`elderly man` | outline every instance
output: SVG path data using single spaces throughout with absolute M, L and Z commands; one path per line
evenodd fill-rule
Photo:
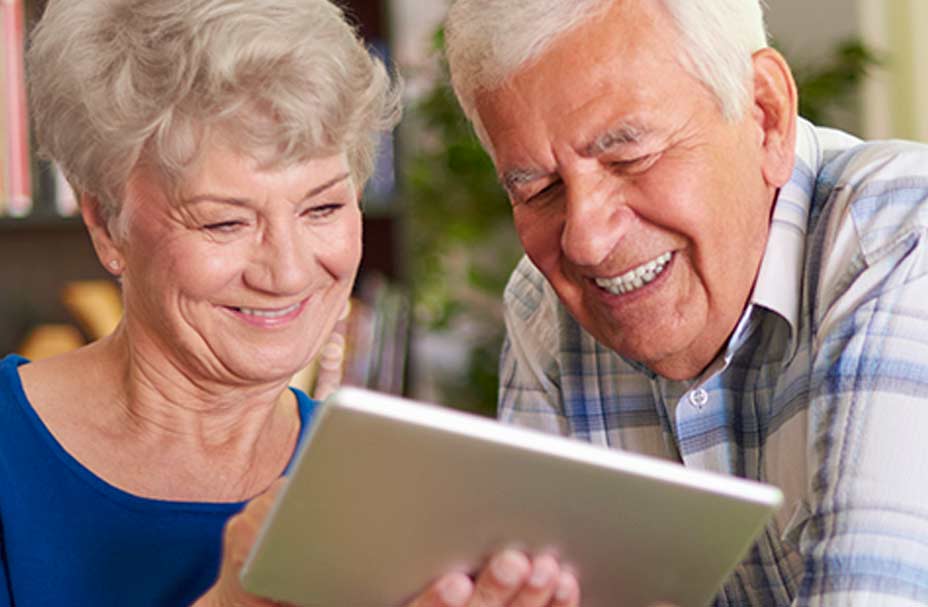
M 866 143 L 798 119 L 796 87 L 785 60 L 766 44 L 759 0 L 456 0 L 447 23 L 448 54 L 456 93 L 499 172 L 527 258 L 516 268 L 505 294 L 508 335 L 502 362 L 500 413 L 503 420 L 667 459 L 692 467 L 774 483 L 785 492 L 785 506 L 719 594 L 718 605 L 911 605 L 928 603 L 928 451 L 922 439 L 928 420 L 928 148 L 903 142 Z

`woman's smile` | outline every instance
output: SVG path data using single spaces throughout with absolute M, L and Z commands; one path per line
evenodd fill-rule
M 300 316 L 305 308 L 309 298 L 300 301 L 284 307 L 264 307 L 260 308 L 244 307 L 225 307 L 238 318 L 251 325 L 259 327 L 276 328 L 290 324 Z

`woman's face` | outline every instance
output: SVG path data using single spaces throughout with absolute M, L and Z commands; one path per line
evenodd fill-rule
M 125 265 L 123 280 L 127 329 L 137 351 L 154 351 L 191 374 L 233 384 L 287 379 L 309 362 L 329 335 L 349 296 L 361 257 L 361 217 L 356 189 L 344 153 L 280 169 L 261 170 L 252 159 L 220 146 L 211 148 L 196 171 L 189 175 L 176 196 L 153 170 L 140 167 L 131 176 L 123 209 L 121 249 Z

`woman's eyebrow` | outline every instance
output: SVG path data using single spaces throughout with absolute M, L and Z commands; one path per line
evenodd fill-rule
M 182 200 L 182 204 L 191 204 L 208 201 L 223 203 L 238 206 L 245 206 L 250 202 L 246 199 L 236 198 L 221 194 L 208 193 L 199 194 Z M 301 200 L 307 200 L 318 195 L 350 177 L 350 173 L 346 172 L 336 176 L 329 180 L 311 189 L 303 196 Z
M 340 174 L 326 182 L 309 190 L 304 197 L 304 200 L 314 197 L 350 177 L 350 172 L 345 172 Z

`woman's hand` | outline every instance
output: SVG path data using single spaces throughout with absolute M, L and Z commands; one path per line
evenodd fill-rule
M 478 575 L 475 582 L 463 574 L 449 574 L 439 579 L 407 607 L 578 607 L 580 598 L 579 586 L 575 576 L 561 567 L 556 559 L 550 554 L 537 555 L 531 560 L 523 553 L 512 550 L 504 550 L 493 557 L 488 564 Z
M 243 589 L 239 581 L 239 574 L 278 493 L 285 483 L 285 479 L 279 479 L 264 493 L 252 499 L 240 513 L 228 520 L 224 531 L 222 560 L 219 576 L 215 583 L 192 607 L 280 607 L 284 604 L 250 594 Z
M 473 581 L 465 574 L 453 573 L 441 577 L 407 607 L 578 607 L 580 596 L 579 586 L 574 575 L 561 567 L 557 560 L 550 554 L 540 554 L 530 560 L 525 554 L 514 550 L 505 550 L 496 554 Z M 250 501 L 241 513 L 231 518 L 225 528 L 220 573 L 216 582 L 192 607 L 280 607 L 284 604 L 246 593 L 239 581 L 239 574 L 278 493 L 285 482 L 281 478 L 264 493 Z

